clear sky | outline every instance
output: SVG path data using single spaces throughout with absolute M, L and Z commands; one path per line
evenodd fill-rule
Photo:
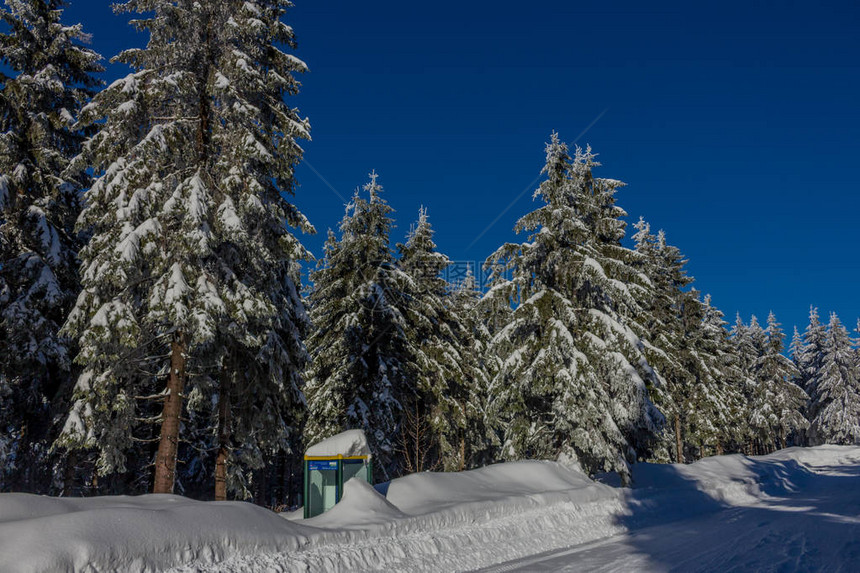
M 710 293 L 727 317 L 757 315 L 762 322 L 772 309 L 790 336 L 792 326 L 805 327 L 810 303 L 819 307 L 823 316 L 834 310 L 852 328 L 859 315 L 860 258 L 856 250 L 860 182 L 860 4 L 854 0 L 815 2 L 791 1 L 643 2 L 547 0 L 509 1 L 297 0 L 286 21 L 296 29 L 299 55 L 309 66 L 301 94 L 292 101 L 311 122 L 313 141 L 304 143 L 307 162 L 297 170 L 300 184 L 295 200 L 320 233 L 303 241 L 319 256 L 327 227 L 335 227 L 343 214 L 344 202 L 375 168 L 398 220 L 393 239 L 402 240 L 421 205 L 427 206 L 440 249 L 456 261 L 482 261 L 502 243 L 517 239 L 512 230 L 515 220 L 535 207 L 531 198 L 544 158 L 544 143 L 555 129 L 566 142 L 590 143 L 604 165 L 596 174 L 628 182 L 617 196 L 632 225 L 642 214 L 687 255 L 697 288 Z M 83 21 L 97 50 L 107 57 L 145 41 L 101 0 L 72 0 L 66 21 Z M 106 80 L 126 73 L 120 66 L 110 66 Z

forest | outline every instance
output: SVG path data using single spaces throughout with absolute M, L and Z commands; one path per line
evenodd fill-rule
M 109 85 L 102 84 L 103 57 L 91 49 L 85 25 L 64 23 L 63 0 L 5 0 L 0 38 L 0 490 L 71 496 L 176 492 L 197 499 L 248 499 L 274 509 L 300 504 L 301 457 L 307 446 L 346 429 L 363 428 L 372 446 L 377 482 L 427 470 L 455 472 L 510 460 L 551 459 L 594 473 L 617 472 L 625 483 L 636 461 L 683 463 L 723 453 L 765 454 L 790 445 L 860 444 L 860 332 L 810 307 L 808 327 L 788 338 L 775 316 L 728 319 L 692 281 L 683 252 L 642 218 L 629 230 L 617 197 L 624 183 L 596 175 L 602 169 L 590 147 L 569 146 L 550 133 L 534 210 L 522 215 L 515 228 L 522 242 L 500 245 L 482 266 L 449 281 L 452 262 L 435 244 L 430 214 L 421 209 L 404 243 L 392 244 L 393 212 L 385 198 L 384 176 L 373 172 L 348 203 L 338 229 L 328 230 L 324 253 L 316 259 L 300 238 L 317 230 L 303 214 L 295 174 L 312 126 L 291 103 L 307 66 L 295 56 L 288 0 L 128 0 L 115 7 L 149 37 L 145 49 L 129 48 L 114 58 L 133 71 Z

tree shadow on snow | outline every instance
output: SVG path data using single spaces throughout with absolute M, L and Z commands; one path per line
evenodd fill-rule
M 626 491 L 628 512 L 617 520 L 629 533 L 612 540 L 609 547 L 594 548 L 593 553 L 604 552 L 608 559 L 622 559 L 613 565 L 630 568 L 659 571 L 860 571 L 860 466 L 832 467 L 828 473 L 815 473 L 793 460 L 781 461 L 732 456 L 730 467 L 725 471 L 716 458 L 690 472 L 687 466 L 639 464 L 634 470 L 634 486 Z M 588 563 L 588 556 L 571 554 L 569 564 L 575 566 L 579 556 Z M 607 563 L 603 563 L 598 569 L 604 570 Z

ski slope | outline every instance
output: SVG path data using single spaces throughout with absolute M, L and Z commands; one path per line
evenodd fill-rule
M 177 496 L 108 497 L 84 499 L 57 499 L 17 494 L 0 494 L 0 571 L 108 571 L 123 570 L 191 572 L 287 571 L 674 571 L 810 571 L 859 571 L 860 562 L 860 447 L 823 446 L 815 448 L 791 448 L 769 456 L 751 458 L 735 455 L 708 458 L 690 465 L 636 465 L 633 489 L 615 488 L 609 475 L 597 483 L 581 473 L 552 462 L 510 462 L 459 474 L 416 474 L 392 481 L 381 493 L 357 479 L 347 483 L 342 501 L 330 512 L 309 520 L 275 514 L 249 504 L 236 502 L 197 502 Z

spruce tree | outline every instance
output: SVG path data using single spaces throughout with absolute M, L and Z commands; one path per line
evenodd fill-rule
M 817 445 L 826 443 L 851 445 L 860 443 L 860 370 L 852 342 L 847 331 L 837 316 L 833 312 L 822 344 L 823 352 L 820 373 L 813 388 L 812 402 L 813 406 L 811 410 L 814 414 L 810 426 L 809 433 L 812 444 Z
M 295 261 L 307 255 L 290 228 L 313 229 L 287 197 L 294 188 L 293 170 L 302 153 L 295 140 L 307 137 L 308 124 L 283 99 L 298 90 L 293 74 L 305 70 L 304 64 L 282 50 L 293 46 L 293 32 L 281 19 L 290 3 L 284 0 L 149 1 L 129 0 L 116 10 L 142 14 L 132 24 L 150 34 L 147 48 L 123 51 L 116 59 L 135 70 L 100 93 L 83 112 L 84 123 L 104 122 L 102 131 L 88 143 L 77 164 L 94 168 L 97 176 L 78 224 L 94 237 L 81 254 L 83 291 L 65 327 L 82 344 L 78 361 L 84 368 L 62 442 L 70 448 L 97 448 L 99 473 L 123 472 L 135 439 L 151 439 L 140 418 L 148 418 L 160 424 L 153 491 L 169 492 L 174 489 L 185 394 L 210 407 L 212 433 L 218 433 L 217 495 L 224 498 L 228 467 L 233 467 L 233 490 L 244 491 L 240 468 L 258 468 L 265 456 L 285 447 L 301 400 L 299 388 L 305 355 L 301 339 L 307 323 L 297 285 Z M 160 400 L 160 410 L 146 399 Z
M 738 437 L 744 445 L 742 450 L 749 455 L 755 453 L 757 437 L 751 425 L 752 409 L 754 405 L 753 398 L 757 388 L 754 369 L 756 363 L 763 352 L 763 342 L 764 334 L 755 316 L 752 317 L 750 326 L 745 324 L 738 313 L 730 334 L 740 376 L 739 388 L 742 399 L 742 407 L 739 413 L 743 422 L 739 428 Z
M 816 386 L 823 368 L 824 350 L 824 345 L 827 334 L 825 325 L 821 324 L 817 308 L 811 306 L 809 313 L 809 322 L 799 343 L 794 346 L 794 350 L 791 354 L 798 371 L 797 383 L 811 397 L 817 394 Z M 809 402 L 806 409 L 807 419 L 812 420 L 817 415 L 813 402 Z
M 806 348 L 801 335 L 796 326 L 793 329 L 791 341 L 788 348 L 788 355 L 795 367 L 796 373 L 794 380 L 795 383 L 802 388 L 805 388 L 803 368 L 804 355 Z
M 488 407 L 489 397 L 488 392 L 490 380 L 498 370 L 498 363 L 489 350 L 491 335 L 486 316 L 482 312 L 481 302 L 482 294 L 470 265 L 463 280 L 452 286 L 452 312 L 463 327 L 462 354 L 464 369 L 472 377 L 468 386 L 469 393 L 466 403 L 465 430 L 466 468 L 480 467 L 496 461 L 495 451 L 500 444 L 497 434 L 492 430 L 496 426 L 489 417 Z
M 0 12 L 6 30 L 0 35 L 0 55 L 5 71 L 0 74 L 0 249 L 0 439 L 0 490 L 9 485 L 44 491 L 53 473 L 47 453 L 58 428 L 53 427 L 54 410 L 70 397 L 70 367 L 75 345 L 58 332 L 79 291 L 76 256 L 81 242 L 73 227 L 80 210 L 80 196 L 89 179 L 83 169 L 69 169 L 69 164 L 92 129 L 82 129 L 75 124 L 80 111 L 100 82 L 92 75 L 101 71 L 100 56 L 84 45 L 89 41 L 81 26 L 61 23 L 64 3 L 60 0 L 8 0 Z
M 357 428 L 366 432 L 377 461 L 375 466 L 388 479 L 399 474 L 404 465 L 399 443 L 404 406 L 415 401 L 416 352 L 412 342 L 407 339 L 408 318 L 404 312 L 404 290 L 411 279 L 396 264 L 388 241 L 392 227 L 391 208 L 381 196 L 382 189 L 374 172 L 364 187 L 367 198 L 356 192 L 340 225 L 340 240 L 331 230 L 325 245 L 325 256 L 311 276 L 313 288 L 309 298 L 311 317 L 314 329 L 308 340 L 311 362 L 308 374 L 308 422 L 305 436 L 310 444 L 345 430 Z
M 747 373 L 751 381 L 751 386 L 748 395 L 748 422 L 752 444 L 753 453 L 769 453 L 773 437 L 772 430 L 778 422 L 777 415 L 773 409 L 775 396 L 771 380 L 760 375 L 760 364 L 767 350 L 766 346 L 767 338 L 766 332 L 761 326 L 756 316 L 752 315 L 746 332 L 748 344 L 751 351 L 747 364 Z
M 696 373 L 690 369 L 692 342 L 690 328 L 696 329 L 695 322 L 686 320 L 684 314 L 690 311 L 694 301 L 683 289 L 693 282 L 684 269 L 686 262 L 678 249 L 666 243 L 664 231 L 660 231 L 656 236 L 651 233 L 650 225 L 642 217 L 635 226 L 637 232 L 634 236 L 635 248 L 640 257 L 636 265 L 648 279 L 650 285 L 641 304 L 642 312 L 639 318 L 646 330 L 645 354 L 661 375 L 663 383 L 657 386 L 652 394 L 655 402 L 669 422 L 675 462 L 685 462 L 683 428 L 692 406 L 689 400 L 696 384 Z
M 439 464 L 445 471 L 457 471 L 465 468 L 472 449 L 467 443 L 467 435 L 471 420 L 478 413 L 470 401 L 476 397 L 475 384 L 479 381 L 478 366 L 471 358 L 473 332 L 468 331 L 455 310 L 451 287 L 441 275 L 452 264 L 447 256 L 436 251 L 432 228 L 427 217 L 426 208 L 419 211 L 419 218 L 409 235 L 406 243 L 398 245 L 400 265 L 411 279 L 405 292 L 408 323 L 407 336 L 417 351 L 418 361 L 417 394 L 415 408 L 420 415 L 426 417 L 434 435 Z
M 753 316 L 751 323 L 751 335 L 755 346 L 759 352 L 759 357 L 752 366 L 756 384 L 752 399 L 752 407 L 750 415 L 750 425 L 765 454 L 772 449 L 774 445 L 784 448 L 788 437 L 792 432 L 806 427 L 807 423 L 801 412 L 808 397 L 793 381 L 796 376 L 796 370 L 793 363 L 783 354 L 784 346 L 784 333 L 772 312 L 768 315 L 767 330 L 761 329 Z
M 798 370 L 798 382 L 801 378 L 802 374 L 802 356 L 805 350 L 802 336 L 801 335 L 796 326 L 794 326 L 791 342 L 788 349 L 790 357 Z M 797 383 L 803 388 L 803 384 Z
M 669 421 L 672 447 L 676 461 L 683 461 L 692 456 L 703 456 L 706 446 L 720 452 L 729 440 L 728 432 L 734 421 L 738 398 L 732 381 L 737 379 L 727 358 L 729 354 L 727 335 L 721 313 L 711 305 L 709 296 L 703 304 L 696 289 L 685 290 L 693 281 L 684 268 L 687 262 L 678 248 L 667 244 L 664 231 L 652 234 L 648 223 L 640 218 L 634 238 L 637 252 L 642 256 L 636 265 L 649 278 L 650 286 L 642 303 L 643 311 L 639 319 L 646 328 L 645 354 L 660 374 L 664 383 L 657 386 L 652 394 L 656 404 Z
M 497 269 L 486 303 L 497 306 L 514 305 L 510 320 L 491 340 L 492 351 L 500 357 L 500 367 L 490 384 L 491 408 L 504 439 L 502 454 L 505 459 L 540 458 L 576 460 L 589 471 L 617 470 L 626 478 L 629 464 L 657 430 L 661 417 L 648 398 L 648 385 L 657 378 L 642 354 L 643 345 L 631 326 L 639 310 L 637 290 L 645 288 L 639 274 L 631 265 L 636 253 L 620 245 L 624 234 L 623 211 L 615 205 L 614 195 L 621 182 L 593 177 L 592 170 L 598 165 L 589 149 L 578 149 L 573 159 L 555 134 L 547 146 L 546 179 L 534 194 L 544 204 L 518 221 L 516 231 L 530 233 L 526 243 L 505 245 L 487 260 L 488 268 L 501 264 L 511 273 L 510 279 Z
M 714 393 L 708 403 L 714 409 L 707 415 L 715 430 L 713 446 L 717 455 L 730 451 L 738 451 L 743 443 L 746 424 L 744 416 L 744 377 L 724 320 L 724 314 L 712 304 L 711 295 L 705 295 L 703 302 L 702 335 L 701 344 L 709 357 L 709 366 Z
M 778 388 L 776 404 L 779 420 L 777 431 L 780 446 L 785 449 L 788 437 L 794 437 L 799 431 L 803 431 L 808 427 L 808 423 L 803 414 L 809 396 L 795 383 L 798 373 L 791 360 L 784 355 L 784 334 L 772 311 L 769 315 L 767 332 L 768 338 L 768 360 L 774 364 L 774 371 L 781 369 L 784 375 L 777 378 Z

